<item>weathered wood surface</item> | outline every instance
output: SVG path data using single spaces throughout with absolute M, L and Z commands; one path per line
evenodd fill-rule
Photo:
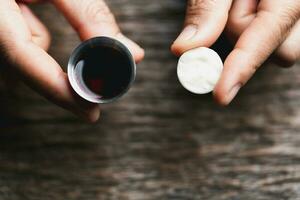
M 180 86 L 176 77 L 176 60 L 169 51 L 169 46 L 181 27 L 184 10 L 184 0 L 108 0 L 123 30 L 145 48 L 147 53 L 146 59 L 138 68 L 138 76 L 133 88 L 121 101 L 102 107 L 102 120 L 94 125 L 85 124 L 63 110 L 54 106 L 23 85 L 19 85 L 12 90 L 5 89 L 1 84 L 0 137 L 0 200 L 27 200 L 103 199 L 142 200 L 171 199 L 213 199 L 217 200 L 230 199 L 260 200 L 265 199 L 300 199 L 300 70 L 298 66 L 288 70 L 279 69 L 274 66 L 268 66 L 258 72 L 230 107 L 222 109 L 213 103 L 210 95 L 204 96 L 191 95 Z M 75 33 L 52 6 L 35 6 L 36 11 L 53 33 L 53 42 L 50 52 L 64 67 L 70 52 L 79 42 Z

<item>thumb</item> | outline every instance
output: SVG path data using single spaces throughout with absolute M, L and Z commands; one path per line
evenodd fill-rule
M 135 43 L 123 35 L 118 27 L 114 17 L 109 9 L 103 0 L 51 0 L 54 4 L 65 16 L 70 23 L 78 33 L 81 39 L 84 40 L 90 39 L 91 37 L 102 36 L 106 36 L 114 38 L 120 41 L 128 47 L 133 56 L 137 62 L 141 61 L 144 56 L 144 50 Z
M 174 54 L 178 56 L 182 54 L 186 51 L 200 46 L 204 46 L 208 47 L 212 45 L 216 41 L 223 31 L 227 21 L 228 17 L 228 13 L 232 4 L 232 0 L 224 0 L 220 1 L 214 0 L 188 0 L 187 6 L 187 10 L 185 22 L 185 27 L 182 32 L 173 44 L 171 49 Z

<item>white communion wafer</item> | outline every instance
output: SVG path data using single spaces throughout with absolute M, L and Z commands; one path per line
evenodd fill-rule
M 196 94 L 205 94 L 211 92 L 214 88 L 221 75 L 223 68 L 223 63 L 221 59 L 217 53 L 213 50 L 205 47 L 202 47 L 194 49 L 188 51 L 181 56 L 178 63 L 177 72 L 178 77 L 180 82 L 183 86 L 185 88 L 189 91 Z

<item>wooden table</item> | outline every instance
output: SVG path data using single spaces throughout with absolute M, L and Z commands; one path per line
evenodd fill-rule
M 243 90 L 234 103 L 229 108 L 221 108 L 214 104 L 210 95 L 198 96 L 190 94 L 181 87 L 176 78 L 176 58 L 169 52 L 169 46 L 179 31 L 184 17 L 184 0 L 108 0 L 124 32 L 137 41 L 147 50 L 146 60 L 138 66 L 138 77 L 133 87 L 123 99 L 113 104 L 102 106 L 102 117 L 100 122 L 94 125 L 83 123 L 65 111 L 53 105 L 22 84 L 16 84 L 12 90 L 1 84 L 0 101 L 0 199 L 5 200 L 54 200 L 77 199 L 88 200 L 100 199 L 145 200 L 170 199 L 174 200 L 207 199 L 219 200 L 226 199 L 264 200 L 285 199 L 300 199 L 300 68 L 282 69 L 270 65 L 262 68 Z M 53 37 L 50 53 L 65 67 L 72 49 L 79 43 L 77 36 L 52 6 L 45 5 L 34 8 L 51 30 Z

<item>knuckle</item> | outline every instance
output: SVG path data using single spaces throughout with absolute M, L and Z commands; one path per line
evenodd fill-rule
M 283 17 L 286 17 L 284 18 L 289 19 L 290 23 L 292 23 L 293 24 L 297 22 L 300 17 L 300 7 L 293 4 L 294 5 L 287 5 L 282 13 Z
M 281 8 L 273 12 L 269 11 L 265 12 L 268 13 L 270 18 L 271 19 L 278 22 L 278 26 L 281 36 L 281 37 L 285 37 L 287 33 L 289 33 L 293 27 L 300 18 L 300 13 L 298 8 L 293 5 L 287 3 L 284 7 Z
M 297 21 L 298 21 L 299 17 L 297 17 L 293 11 L 289 11 L 293 9 L 294 8 L 284 8 L 286 9 L 282 9 L 274 11 L 275 12 L 268 10 L 263 10 L 259 12 L 257 17 L 266 19 L 268 22 L 269 23 L 275 25 L 276 23 L 276 29 L 274 29 L 274 33 L 273 36 L 277 38 L 284 39 L 291 30 Z M 278 42 L 283 42 L 279 40 L 278 40 Z
M 233 28 L 234 29 L 236 29 L 242 26 L 243 24 L 242 17 L 239 16 L 235 14 L 231 13 L 228 16 L 228 18 L 227 25 Z
M 52 37 L 51 39 L 51 35 L 48 30 L 45 30 L 41 36 L 42 39 L 44 43 L 48 46 L 50 45 Z
M 89 1 L 89 3 L 86 3 L 85 12 L 87 15 L 88 19 L 86 19 L 90 22 L 95 23 L 111 23 L 115 21 L 114 17 L 110 10 L 107 6 L 103 1 Z
M 49 32 L 47 31 L 45 34 L 45 40 L 49 46 L 50 42 L 51 43 L 52 38 Z
M 33 36 L 31 40 L 31 41 L 45 50 L 48 50 L 49 47 L 51 42 L 51 38 L 50 34 L 42 33 L 44 34 Z
M 32 35 L 31 40 L 31 41 L 35 43 L 39 46 L 46 50 L 50 46 L 51 40 L 51 36 L 47 28 L 43 26 L 41 26 L 39 30 L 35 33 Z
M 205 11 L 211 11 L 214 6 L 217 5 L 218 1 L 216 0 L 189 0 L 188 3 L 188 8 L 191 10 L 200 11 L 198 10 Z
M 218 2 L 217 0 L 189 0 L 188 3 L 187 13 L 188 19 L 191 23 L 196 23 L 197 25 L 197 22 L 202 14 L 209 13 L 213 11 L 216 6 L 217 6 Z
M 296 13 L 296 11 L 292 8 L 287 7 L 286 10 L 281 12 L 282 13 L 278 15 L 279 19 L 281 19 L 282 24 L 281 28 L 281 32 L 283 32 L 282 36 L 283 35 L 286 35 L 284 34 L 290 32 L 295 23 L 298 21 L 299 17 Z
M 239 17 L 237 17 L 233 15 L 229 15 L 226 27 L 226 31 L 230 33 L 230 35 L 234 35 L 232 36 L 237 37 L 241 34 L 243 28 L 243 24 Z
M 235 27 L 239 27 L 240 23 L 240 22 L 235 16 L 229 15 L 229 16 L 228 20 L 227 25 L 233 28 L 234 30 Z

